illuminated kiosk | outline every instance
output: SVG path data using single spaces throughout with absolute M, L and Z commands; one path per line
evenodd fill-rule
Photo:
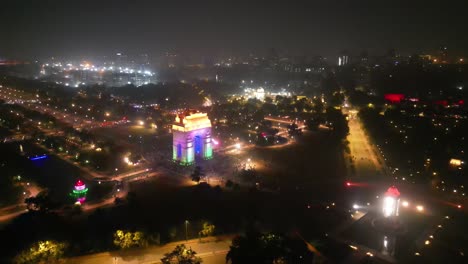
M 213 153 L 211 138 L 211 122 L 206 113 L 202 113 L 195 110 L 188 110 L 183 113 L 176 114 L 175 122 L 172 126 L 173 136 L 173 160 L 182 165 L 190 165 L 195 163 L 195 156 L 200 156 L 205 159 L 212 159 Z
M 70 195 L 76 199 L 76 204 L 82 204 L 84 203 L 86 199 L 86 195 L 88 191 L 88 189 L 84 183 L 80 180 L 78 180 L 74 187 L 74 189 Z

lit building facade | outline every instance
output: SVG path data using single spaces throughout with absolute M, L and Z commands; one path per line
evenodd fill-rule
M 395 186 L 391 186 L 387 191 L 384 196 L 383 203 L 383 213 L 385 217 L 394 217 L 399 215 L 400 191 Z
M 173 160 L 182 165 L 190 165 L 195 163 L 195 157 L 198 156 L 204 159 L 211 159 L 213 155 L 212 141 L 211 136 L 211 122 L 208 117 L 207 114 L 192 110 L 185 111 L 187 112 L 176 114 L 175 122 L 172 126 L 173 138 Z
M 348 64 L 349 62 L 349 56 L 347 55 L 341 55 L 343 56 L 339 56 L 338 59 L 338 66 L 343 66 Z

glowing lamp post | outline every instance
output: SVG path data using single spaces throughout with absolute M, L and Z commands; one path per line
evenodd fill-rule
M 383 213 L 384 217 L 387 217 L 398 216 L 399 212 L 400 193 L 396 187 L 392 185 L 387 191 L 384 196 L 383 203 Z
M 71 194 L 72 197 L 76 198 L 76 202 L 80 204 L 84 203 L 86 199 L 86 195 L 88 191 L 88 189 L 84 183 L 80 180 L 78 180 L 74 187 L 74 189 Z

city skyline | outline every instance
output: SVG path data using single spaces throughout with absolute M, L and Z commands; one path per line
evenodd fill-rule
M 2 2 L 0 10 L 0 234 L 5 242 L 0 251 L 0 263 L 63 263 L 82 264 L 105 263 L 221 264 L 400 263 L 465 263 L 468 250 L 468 166 L 468 41 L 464 20 L 468 1 L 293 0 L 289 1 L 241 0 L 158 1 L 140 0 L 89 1 L 19 0 Z

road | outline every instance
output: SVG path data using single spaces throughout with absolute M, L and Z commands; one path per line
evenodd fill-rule
M 197 256 L 202 258 L 204 264 L 225 264 L 225 258 L 232 240 L 232 236 L 220 237 L 220 241 L 216 241 L 214 237 L 206 238 L 203 240 L 208 242 L 199 243 L 198 239 L 194 239 L 186 241 L 173 242 L 162 246 L 153 246 L 143 249 L 136 249 L 123 252 L 124 251 L 107 252 L 83 256 L 67 259 L 65 263 L 74 264 L 144 264 L 161 263 L 160 260 L 164 255 L 166 253 L 170 252 L 179 244 L 183 244 L 197 252 Z
M 24 198 L 33 197 L 35 196 L 40 192 L 43 190 L 35 184 L 29 183 L 26 184 L 22 183 L 23 191 L 24 196 L 20 198 L 20 199 L 17 204 L 12 205 L 1 208 L 0 209 L 0 223 L 9 221 L 22 214 L 26 212 L 27 212 L 26 204 L 24 202 Z
M 92 116 L 93 115 L 99 116 L 99 113 L 93 113 L 90 108 L 88 113 L 84 115 L 78 113 L 77 108 L 83 108 L 80 106 L 75 106 L 73 105 L 68 108 L 62 109 L 56 106 L 49 105 L 46 99 L 42 98 L 42 102 L 40 98 L 33 94 L 19 90 L 14 89 L 7 87 L 1 87 L 0 92 L 0 99 L 2 99 L 9 103 L 17 104 L 29 109 L 37 111 L 42 113 L 51 115 L 60 121 L 68 124 L 77 129 L 89 129 L 103 126 L 104 122 L 99 121 Z M 119 123 L 114 123 L 115 125 Z
M 378 155 L 378 153 L 366 134 L 361 122 L 355 113 L 355 111 L 347 111 L 344 113 L 348 114 L 349 119 L 348 123 L 349 129 L 349 134 L 347 138 L 349 142 L 350 154 L 347 158 L 348 169 L 350 166 L 349 157 L 353 159 L 354 168 L 355 168 L 354 172 L 350 169 L 350 174 L 352 177 L 357 175 L 364 178 L 371 176 L 380 176 L 385 174 L 384 171 L 385 169 L 382 162 L 383 159 Z
M 1 87 L 0 92 L 0 98 L 8 102 L 18 104 L 26 108 L 54 116 L 55 118 L 76 128 L 92 128 L 101 126 L 103 124 L 93 119 L 85 118 L 77 114 L 73 114 L 67 109 L 60 109 L 54 108 L 48 104 L 46 106 L 33 95 L 22 91 L 13 89 L 6 87 Z M 104 175 L 85 167 L 81 166 L 77 163 L 66 158 L 65 155 L 58 153 L 53 153 L 63 160 L 77 167 L 78 167 L 89 175 L 95 178 L 104 178 L 108 175 Z M 59 135 L 64 133 L 58 129 L 48 130 L 38 127 L 41 131 L 48 135 Z M 11 138 L 10 140 L 21 138 L 22 139 L 27 139 L 30 135 L 20 134 L 22 135 L 15 135 L 17 138 Z M 120 140 L 119 145 L 128 145 L 128 142 Z M 17 111 L 18 112 L 12 112 L 19 116 L 24 117 L 22 113 Z M 49 152 L 51 152 L 43 146 L 38 144 L 36 144 L 40 147 Z M 123 174 L 118 175 L 118 177 L 124 178 L 132 175 L 123 176 Z
M 297 119 L 291 119 L 288 117 L 277 117 L 267 116 L 263 119 L 273 122 L 277 122 L 279 126 L 280 124 L 291 125 L 292 123 L 296 123 L 299 126 L 303 126 L 305 121 L 304 122 Z

